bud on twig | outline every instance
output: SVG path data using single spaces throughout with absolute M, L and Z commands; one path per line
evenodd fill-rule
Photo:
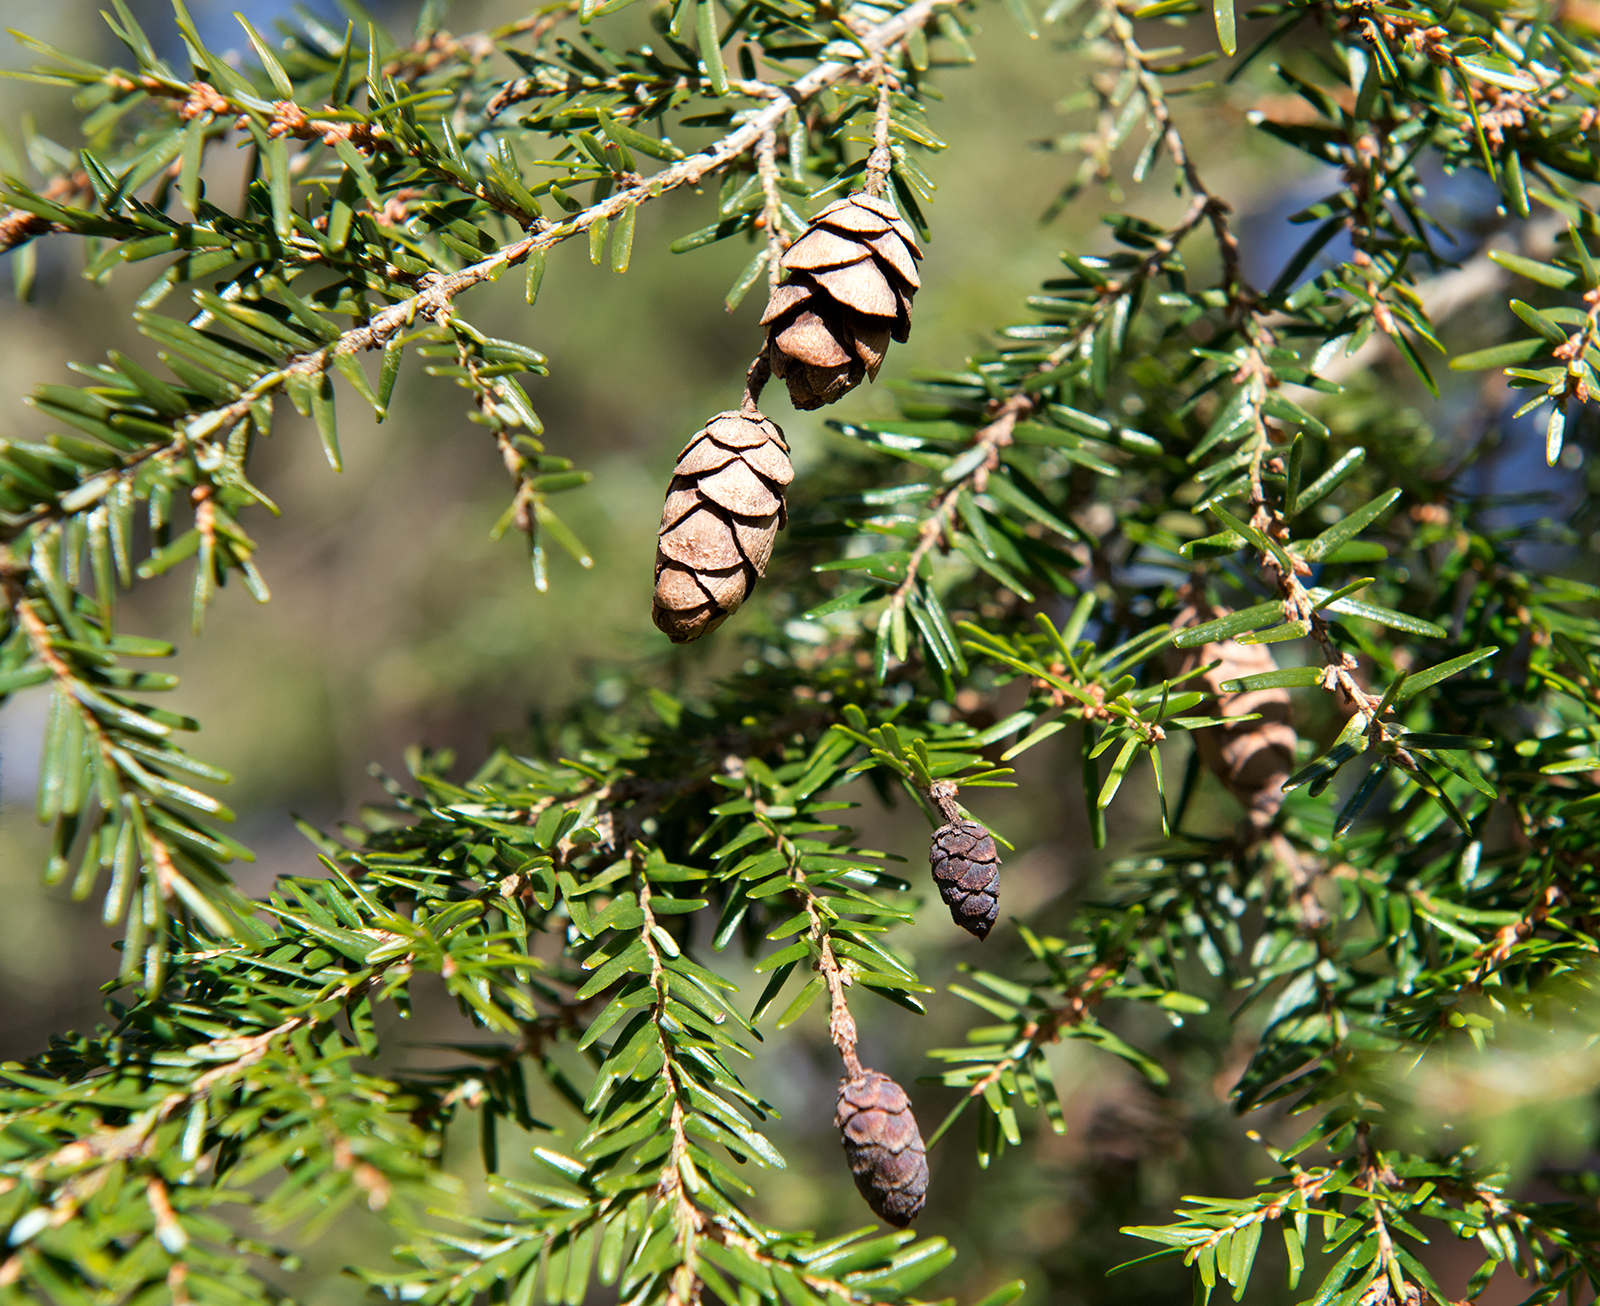
M 861 1070 L 858 1074 L 840 1081 L 835 1121 L 856 1186 L 875 1214 L 893 1226 L 905 1227 L 923 1210 L 929 1178 L 924 1145 L 904 1089 L 887 1076 L 873 1070 Z
M 794 477 L 782 430 L 753 408 L 719 413 L 683 449 L 670 484 L 659 529 L 653 616 L 656 625 L 675 642 L 689 642 L 713 630 L 745 600 L 768 565 L 777 531 L 787 523 L 782 490 Z

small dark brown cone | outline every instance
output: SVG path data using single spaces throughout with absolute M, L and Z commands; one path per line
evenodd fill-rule
M 874 1213 L 894 1227 L 905 1227 L 921 1212 L 926 1198 L 929 1177 L 924 1145 L 905 1091 L 887 1075 L 865 1069 L 857 1076 L 840 1080 L 835 1121 L 856 1186 Z
M 789 278 L 773 291 L 761 322 L 768 328 L 766 355 L 773 374 L 785 381 L 795 407 L 810 410 L 836 401 L 867 376 L 875 378 L 891 340 L 908 340 L 912 299 L 920 285 L 916 264 L 922 255 L 908 224 L 882 199 L 860 192 L 831 204 L 814 217 L 806 232 L 790 246 L 779 261 Z
M 985 939 L 997 919 L 1000 863 L 993 837 L 983 824 L 960 818 L 934 830 L 929 851 L 930 867 L 942 897 L 957 924 L 980 939 Z
M 782 490 L 794 477 L 782 429 L 758 412 L 729 411 L 718 414 L 683 448 L 670 483 L 659 530 L 652 615 L 656 625 L 676 643 L 689 642 L 713 630 L 745 600 L 768 565 L 777 531 L 787 523 Z

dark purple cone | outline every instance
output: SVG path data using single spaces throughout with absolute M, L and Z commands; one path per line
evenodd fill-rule
M 930 866 L 942 898 L 956 923 L 980 939 L 985 939 L 997 919 L 1000 863 L 994 839 L 984 825 L 965 819 L 950 822 L 934 831 L 929 852 Z
M 859 1078 L 840 1080 L 835 1121 L 856 1186 L 874 1213 L 894 1227 L 906 1227 L 921 1211 L 925 1201 L 929 1177 L 924 1145 L 904 1089 L 887 1076 L 867 1069 Z

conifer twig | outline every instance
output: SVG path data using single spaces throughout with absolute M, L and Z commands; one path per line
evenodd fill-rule
M 945 488 L 935 498 L 932 512 L 924 519 L 906 566 L 906 575 L 890 597 L 891 606 L 898 608 L 905 606 L 917 581 L 921 562 L 943 537 L 957 510 L 960 492 L 969 489 L 976 493 L 983 493 L 989 475 L 998 466 L 1002 450 L 1012 443 L 1012 433 L 1019 418 L 1033 409 L 1033 399 L 1025 393 L 1019 393 L 1004 401 L 995 411 L 989 423 L 977 432 L 970 447 L 986 449 L 985 456 L 971 472 Z
M 0 253 L 4 253 L 44 234 L 65 229 L 45 216 L 17 207 L 8 207 L 0 211 Z M 70 204 L 86 194 L 92 194 L 88 175 L 80 170 L 69 174 L 52 178 L 40 194 L 42 198 L 58 204 Z
M 666 1077 L 672 1099 L 667 1126 L 672 1141 L 656 1187 L 659 1199 L 673 1202 L 673 1219 L 684 1256 L 673 1274 L 668 1302 L 686 1306 L 695 1298 L 694 1243 L 706 1221 L 685 1190 L 681 1170 L 691 1164 L 683 1098 L 682 1073 L 671 1050 L 668 1033 L 665 1027 L 669 988 L 657 936 L 660 929 L 650 905 L 651 888 L 637 855 L 633 856 L 636 896 L 644 919 L 640 934 L 650 965 L 650 984 L 655 995 L 654 1016 L 663 1055 L 662 1072 Z
M 881 56 L 875 69 L 877 95 L 873 133 L 873 147 L 866 163 L 864 189 L 870 195 L 880 198 L 885 194 L 893 163 L 890 128 L 894 76 Z
M 607 197 L 557 224 L 538 218 L 527 233 L 467 267 L 448 274 L 430 273 L 420 279 L 418 292 L 372 314 L 367 321 L 319 347 L 293 354 L 280 366 L 257 379 L 233 401 L 183 418 L 169 443 L 133 451 L 125 466 L 180 449 L 247 418 L 255 404 L 285 387 L 292 379 L 321 377 L 338 357 L 381 348 L 392 336 L 421 320 L 439 322 L 459 294 L 502 275 L 507 268 L 622 214 L 627 208 L 653 200 L 679 187 L 696 183 L 757 145 L 764 134 L 774 131 L 793 106 L 846 78 L 862 74 L 860 61 L 829 60 L 816 65 L 715 144 Z M 869 56 L 879 54 L 926 24 L 947 0 L 914 0 L 906 9 L 859 35 L 859 45 Z M 66 515 L 59 500 L 17 520 L 14 531 L 38 522 Z M 126 472 L 115 468 L 107 476 L 108 486 Z
M 778 183 L 779 175 L 776 159 L 776 131 L 774 127 L 763 133 L 754 150 L 764 201 L 762 220 L 767 248 L 767 278 L 770 292 L 775 292 L 781 280 L 780 260 L 788 243 L 783 230 L 782 203 Z
M 824 923 L 818 897 L 810 890 L 796 860 L 791 863 L 791 876 L 803 898 L 810 923 L 810 936 L 818 951 L 816 967 L 823 977 L 828 989 L 830 1002 L 829 1035 L 841 1058 L 848 1077 L 853 1080 L 862 1077 L 863 1069 L 857 1053 L 857 1026 L 849 1009 L 845 991 L 850 982 L 833 951 L 829 934 Z
M 775 829 L 771 829 L 774 845 L 788 860 L 788 873 L 795 892 L 801 899 L 809 922 L 808 935 L 818 954 L 813 966 L 822 976 L 830 994 L 829 1036 L 840 1056 L 849 1079 L 858 1080 L 864 1074 L 857 1050 L 857 1026 L 849 1009 L 845 990 L 851 985 L 851 977 L 835 955 L 824 916 L 824 904 L 810 886 L 800 863 L 799 853 L 790 839 Z
M 948 824 L 961 820 L 959 808 L 956 801 L 959 794 L 959 787 L 953 780 L 941 779 L 934 782 L 927 790 L 927 795 Z

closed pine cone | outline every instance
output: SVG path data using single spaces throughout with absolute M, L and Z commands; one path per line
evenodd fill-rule
M 831 204 L 814 217 L 808 229 L 783 255 L 780 262 L 789 279 L 773 291 L 761 322 L 768 328 L 767 357 L 773 374 L 784 380 L 796 409 L 813 409 L 836 401 L 867 376 L 876 377 L 891 338 L 902 343 L 908 340 L 912 299 L 920 284 L 916 263 L 922 255 L 909 226 L 885 200 L 860 192 Z
M 1283 801 L 1282 786 L 1296 768 L 1298 738 L 1292 723 L 1292 699 L 1287 688 L 1272 688 L 1230 694 L 1219 691 L 1225 682 L 1278 669 L 1268 645 L 1243 645 L 1232 639 L 1188 649 L 1168 649 L 1167 672 L 1174 679 L 1210 662 L 1220 663 L 1198 679 L 1216 697 L 1196 709 L 1223 719 L 1260 714 L 1260 720 L 1220 725 L 1193 732 L 1201 760 L 1244 807 L 1249 827 L 1256 836 L 1268 830 Z M 1175 630 L 1212 621 L 1229 614 L 1230 609 L 1189 603 L 1182 608 L 1173 624 Z M 1191 679 L 1183 688 L 1195 686 Z
M 713 630 L 745 600 L 768 565 L 777 531 L 787 523 L 782 490 L 794 477 L 782 429 L 760 414 L 729 411 L 718 414 L 688 443 L 679 458 L 668 491 L 659 530 L 652 615 L 656 625 L 676 643 L 689 642 Z
M 921 1212 L 926 1199 L 928 1172 L 924 1145 L 905 1091 L 888 1076 L 866 1069 L 857 1076 L 840 1080 L 835 1121 L 856 1186 L 875 1214 L 895 1227 L 905 1227 Z
M 994 838 L 983 825 L 972 820 L 962 819 L 947 823 L 934 831 L 929 852 L 930 867 L 942 898 L 957 924 L 980 939 L 985 939 L 997 919 L 1000 864 Z

